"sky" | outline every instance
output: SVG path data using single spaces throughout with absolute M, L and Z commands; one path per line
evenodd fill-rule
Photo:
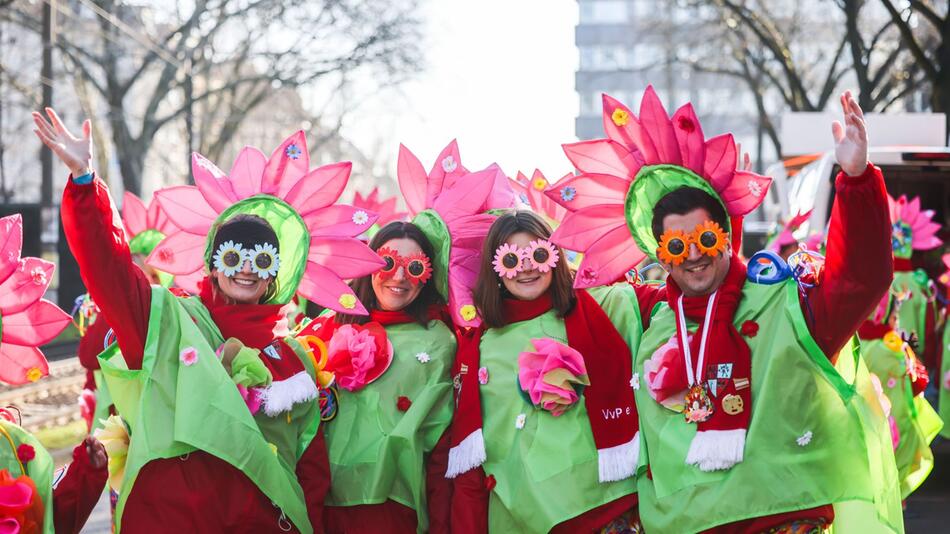
M 574 90 L 574 76 L 579 56 L 573 40 L 578 14 L 577 2 L 570 0 L 424 0 L 422 5 L 426 36 L 426 70 L 400 88 L 400 94 L 374 100 L 347 118 L 342 134 L 363 150 L 372 152 L 374 144 L 383 147 L 383 160 L 389 162 L 394 176 L 399 142 L 408 146 L 428 170 L 443 147 L 454 138 L 458 139 L 462 164 L 472 171 L 497 162 L 510 177 L 519 170 L 529 173 L 538 167 L 552 180 L 572 170 L 559 145 L 576 140 L 573 128 L 579 105 Z

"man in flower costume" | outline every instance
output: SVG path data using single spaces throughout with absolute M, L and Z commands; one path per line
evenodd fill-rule
M 12 407 L 0 408 L 0 533 L 78 533 L 100 497 L 106 479 L 105 452 L 95 439 L 89 438 L 74 449 L 71 463 L 54 475 L 54 466 L 51 456 L 39 442 L 18 424 L 19 411 Z M 54 268 L 52 263 L 34 257 L 20 258 L 23 238 L 21 215 L 12 215 L 0 219 L 0 318 L 3 328 L 0 344 L 0 383 L 19 385 L 37 381 L 48 374 L 48 364 L 38 345 L 48 342 L 70 324 L 69 316 L 53 304 L 41 298 L 49 286 Z
M 908 296 L 899 307 L 899 325 L 906 334 L 914 351 L 922 356 L 923 363 L 930 369 L 936 369 L 938 351 L 936 326 L 937 312 L 933 283 L 923 269 L 913 267 L 911 259 L 914 252 L 932 250 L 943 244 L 936 235 L 941 226 L 932 220 L 934 215 L 933 210 L 922 210 L 920 197 L 909 199 L 903 195 L 896 199 L 888 196 L 888 201 L 892 226 L 892 243 L 894 258 L 894 278 L 891 292 Z
M 867 160 L 867 140 L 861 110 L 848 92 L 841 97 L 846 124 L 834 123 L 836 154 L 840 168 L 823 272 L 814 260 L 795 264 L 794 276 L 777 255 L 768 271 L 754 258 L 749 269 L 735 256 L 728 233 L 741 233 L 740 218 L 761 203 L 771 180 L 747 171 L 736 171 L 736 146 L 730 134 L 707 140 L 689 103 L 669 117 L 651 86 L 647 88 L 638 117 L 616 100 L 604 95 L 604 125 L 608 138 L 565 146 L 566 153 L 582 174 L 556 185 L 549 195 L 558 200 L 561 189 L 574 188 L 575 196 L 563 205 L 573 210 L 555 234 L 555 241 L 585 253 L 575 282 L 583 287 L 611 281 L 648 255 L 658 258 L 668 272 L 667 301 L 655 308 L 637 354 L 635 392 L 643 446 L 638 473 L 640 516 L 647 532 L 812 532 L 835 522 L 835 532 L 855 526 L 902 531 L 896 471 L 884 417 L 864 364 L 848 351 L 837 355 L 886 290 L 891 276 L 888 217 L 882 176 Z
M 929 445 L 944 425 L 940 417 L 923 395 L 929 381 L 927 370 L 917 358 L 901 331 L 899 321 L 899 309 L 909 296 L 903 295 L 894 295 L 889 292 L 881 301 L 871 319 L 866 320 L 858 331 L 862 357 L 866 362 L 869 370 L 876 378 L 891 409 L 891 432 L 895 447 L 895 457 L 900 479 L 901 496 L 905 499 L 926 480 L 933 467 L 934 457 Z
M 349 177 L 350 163 L 337 163 L 311 170 L 303 131 L 290 136 L 268 157 L 251 146 L 242 150 L 228 176 L 200 154 L 192 157 L 196 186 L 171 187 L 155 195 L 178 229 L 158 244 L 147 261 L 157 269 L 176 275 L 205 274 L 199 296 L 181 299 L 160 286 L 152 286 L 132 261 L 106 187 L 90 172 L 91 144 L 87 120 L 81 138 L 73 137 L 50 108 L 48 121 L 34 113 L 37 135 L 73 172 L 63 196 L 62 215 L 67 237 L 89 291 L 116 334 L 118 348 L 99 357 L 117 409 L 130 433 L 124 480 L 116 510 L 116 526 L 137 532 L 312 531 L 321 524 L 323 499 L 329 483 L 326 449 L 320 432 L 314 360 L 289 333 L 281 310 L 297 291 L 324 306 L 355 313 L 366 313 L 340 276 L 340 268 L 355 275 L 374 271 L 383 262 L 355 237 L 373 223 L 375 215 L 346 206 L 334 206 Z

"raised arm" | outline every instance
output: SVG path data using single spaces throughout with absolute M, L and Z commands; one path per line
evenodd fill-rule
M 842 170 L 835 181 L 835 196 L 827 237 L 827 252 L 823 278 L 820 284 L 809 291 L 807 300 L 801 301 L 812 334 L 819 346 L 829 358 L 833 358 L 872 311 L 888 288 L 893 274 L 890 222 L 884 181 L 880 170 L 868 163 L 868 144 L 863 113 L 849 91 L 840 97 L 845 121 L 844 125 L 836 121 L 833 125 L 837 161 Z
M 72 172 L 64 192 L 61 213 L 66 238 L 80 268 L 80 274 L 88 291 L 113 329 L 124 357 L 130 368 L 140 368 L 148 323 L 151 289 L 146 276 L 133 262 L 126 240 L 121 220 L 104 183 L 96 179 L 91 168 L 92 146 L 88 120 L 83 123 L 83 137 L 76 137 L 68 131 L 54 110 L 46 108 L 48 120 L 34 111 L 35 133 Z

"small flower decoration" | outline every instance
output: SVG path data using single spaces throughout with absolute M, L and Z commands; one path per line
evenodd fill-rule
M 809 430 L 795 440 L 800 447 L 805 447 L 811 442 L 813 435 L 812 431 Z
M 523 205 L 530 205 L 530 201 L 528 197 L 525 193 L 520 193 L 519 195 L 519 199 Z
M 242 267 L 245 260 L 245 252 L 241 243 L 235 243 L 230 240 L 220 244 L 213 257 L 213 264 L 214 268 L 223 274 L 228 277 L 234 276 Z
M 741 335 L 748 337 L 754 337 L 758 334 L 759 326 L 757 322 L 750 320 L 746 320 L 741 326 Z
M 174 261 L 174 254 L 170 249 L 166 247 L 162 247 L 157 251 L 158 257 L 162 262 L 170 263 Z
M 503 243 L 496 251 L 492 265 L 496 273 L 501 277 L 509 279 L 513 279 L 517 274 L 523 270 L 521 253 L 517 247 L 507 243 Z
M 356 210 L 358 211 L 354 212 L 351 219 L 353 223 L 361 226 L 367 224 L 369 220 L 369 217 L 366 211 L 360 210 Z
M 897 385 L 897 381 L 894 377 L 890 377 L 887 382 L 887 387 L 891 389 L 892 389 Z
M 461 307 L 459 312 L 463 319 L 467 321 L 473 321 L 477 315 L 477 311 L 474 305 L 466 304 Z
M 441 165 L 444 172 L 448 173 L 452 173 L 458 168 L 458 164 L 452 155 L 448 155 L 442 160 Z
M 180 361 L 186 366 L 191 366 L 197 362 L 198 358 L 198 354 L 197 350 L 193 347 L 187 347 L 182 349 L 179 356 Z
M 356 307 L 357 300 L 355 296 L 351 294 L 344 294 L 339 297 L 338 301 L 341 306 L 348 310 L 353 309 Z
M 535 190 L 542 191 L 546 188 L 548 184 L 545 178 L 539 176 L 532 181 L 532 185 Z
M 890 350 L 893 352 L 900 352 L 902 348 L 903 342 L 899 334 L 892 330 L 885 334 L 882 339 L 883 344 Z
M 480 367 L 478 371 L 478 375 L 477 376 L 479 384 L 484 385 L 488 384 L 489 378 L 489 373 L 487 367 Z
M 17 447 L 17 457 L 24 465 L 34 459 L 36 454 L 34 449 L 31 445 L 23 443 Z
M 415 355 L 415 357 L 419 362 L 424 364 L 429 362 L 431 360 L 430 355 L 426 352 L 421 352 Z
M 251 271 L 261 278 L 266 280 L 271 277 L 276 277 L 280 267 L 280 258 L 276 248 L 269 243 L 256 244 L 253 252 L 247 253 L 251 262 Z
M 290 159 L 295 160 L 299 159 L 302 154 L 302 150 L 295 144 L 289 144 L 286 149 L 286 154 Z
M 945 389 L 950 390 L 950 371 L 947 371 L 944 376 L 943 379 L 943 385 Z
M 728 241 L 728 236 L 719 225 L 715 222 L 707 220 L 695 228 L 693 241 L 696 245 L 701 253 L 708 256 L 715 257 L 726 252 Z
M 560 195 L 562 200 L 568 202 L 573 201 L 576 196 L 576 188 L 572 186 L 567 186 L 560 190 Z
M 523 429 L 525 425 L 526 419 L 526 414 L 522 413 L 516 417 L 515 425 L 516 429 Z
M 555 267 L 559 259 L 559 254 L 557 248 L 547 240 L 543 239 L 530 241 L 526 255 L 533 267 L 542 273 L 546 273 Z
M 26 375 L 26 379 L 30 382 L 35 382 L 42 378 L 43 374 L 42 370 L 36 367 L 32 367 L 27 371 Z
M 589 267 L 582 267 L 576 276 L 579 276 L 582 282 L 586 284 L 591 284 L 595 282 L 598 274 L 596 269 Z
M 49 281 L 45 271 L 42 267 L 36 267 L 32 269 L 30 274 L 33 284 L 46 286 L 49 282 Z
M 405 412 L 409 410 L 411 406 L 411 401 L 408 397 L 404 396 L 399 396 L 397 400 L 397 409 L 400 411 Z
M 630 114 L 624 109 L 617 107 L 611 115 L 611 119 L 614 124 L 619 127 L 625 126 L 629 122 Z
M 630 381 L 630 386 L 635 390 L 639 390 L 640 386 L 640 380 L 639 373 L 633 373 L 632 377 Z
M 488 475 L 485 479 L 485 486 L 486 490 L 491 491 L 495 488 L 497 483 L 495 477 L 492 475 Z
M 681 116 L 677 122 L 678 127 L 682 130 L 688 133 L 692 133 L 695 129 L 695 124 L 689 117 L 685 116 Z
M 747 183 L 748 190 L 752 196 L 757 197 L 761 196 L 762 192 L 762 185 L 757 181 L 753 180 L 749 180 Z
M 689 254 L 690 238 L 681 230 L 670 229 L 662 234 L 657 251 L 657 257 L 663 262 L 668 264 L 677 265 L 681 264 Z

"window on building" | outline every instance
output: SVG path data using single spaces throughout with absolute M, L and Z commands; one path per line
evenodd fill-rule
M 630 0 L 591 0 L 584 2 L 580 2 L 580 15 L 579 20 L 581 24 L 601 24 L 622 23 L 628 20 Z

